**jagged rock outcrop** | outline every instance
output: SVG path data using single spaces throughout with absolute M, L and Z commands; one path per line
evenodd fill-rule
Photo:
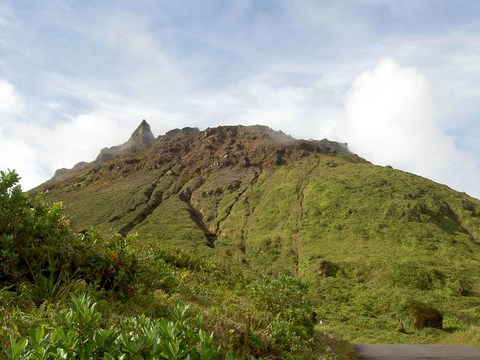
M 55 171 L 53 178 L 57 178 L 57 179 L 63 176 L 68 175 L 70 171 L 79 171 L 83 169 L 84 169 L 90 165 L 90 163 L 82 161 L 74 165 L 74 166 L 72 169 L 62 168 Z
M 149 124 L 144 119 L 141 123 L 133 133 L 127 142 L 121 145 L 102 149 L 97 157 L 95 161 L 97 164 L 105 162 L 110 160 L 118 156 L 125 154 L 129 152 L 138 152 L 147 148 L 156 140 L 152 132 Z
M 227 166 L 233 164 L 240 163 L 247 167 L 255 164 L 251 159 L 252 153 L 264 147 L 277 148 L 264 164 L 275 165 L 282 164 L 284 155 L 294 149 L 301 149 L 308 152 L 339 153 L 349 153 L 347 145 L 325 139 L 319 141 L 313 140 L 298 140 L 280 131 L 275 131 L 268 127 L 260 125 L 246 126 L 221 126 L 201 131 L 197 128 L 186 127 L 181 129 L 175 129 L 168 131 L 165 135 L 155 138 L 147 121 L 143 120 L 130 137 L 128 141 L 120 145 L 102 149 L 99 154 L 93 162 L 80 162 L 71 169 L 60 169 L 56 171 L 53 179 L 63 179 L 90 166 L 97 166 L 119 157 L 131 155 L 156 148 L 162 151 L 166 146 L 171 154 L 189 154 L 196 163 L 199 159 L 194 155 L 201 152 L 200 163 L 205 159 L 204 152 L 209 154 L 208 160 L 216 158 L 215 165 Z M 215 155 L 211 151 L 215 149 Z
M 130 138 L 126 144 L 129 147 L 149 145 L 155 140 L 155 138 L 151 130 L 150 125 L 145 121 L 147 120 L 142 120 L 141 124 L 137 128 L 132 134 Z
M 128 141 L 121 145 L 111 147 L 102 149 L 96 159 L 91 163 L 82 161 L 78 163 L 71 169 L 62 168 L 57 170 L 56 171 L 52 179 L 57 179 L 64 178 L 74 172 L 80 171 L 91 165 L 98 165 L 111 160 L 116 157 L 130 153 L 139 152 L 148 148 L 151 144 L 155 142 L 155 137 L 152 132 L 150 126 L 145 119 L 144 119 L 131 135 Z

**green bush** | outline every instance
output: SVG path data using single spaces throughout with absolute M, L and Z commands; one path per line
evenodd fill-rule
M 136 255 L 129 247 L 129 243 L 134 241 L 135 236 L 122 237 L 119 233 L 113 233 L 108 237 L 101 235 L 96 229 L 92 228 L 87 231 L 82 232 L 78 236 L 81 241 L 88 249 L 79 265 L 80 276 L 90 283 L 94 284 L 100 289 L 114 291 L 118 297 L 129 297 L 135 294 L 137 290 L 135 284 L 138 265 L 138 260 Z
M 164 319 L 153 319 L 143 316 L 139 316 L 123 318 L 116 323 L 110 324 L 103 322 L 102 315 L 97 309 L 97 305 L 86 294 L 72 296 L 70 307 L 62 307 L 54 317 L 37 328 L 25 335 L 11 336 L 3 351 L 3 358 L 10 360 L 29 359 L 117 359 L 220 359 L 222 354 L 218 346 L 213 343 L 212 335 L 208 335 L 201 327 L 202 317 L 190 315 L 187 306 L 178 304 L 173 308 L 171 321 Z
M 84 246 L 80 241 L 76 241 L 75 234 L 70 230 L 68 217 L 64 213 L 62 203 L 56 203 L 50 206 L 43 201 L 32 198 L 22 191 L 18 184 L 19 176 L 15 171 L 7 172 L 0 171 L 0 280 L 3 285 L 17 287 L 26 282 L 36 285 L 37 289 L 33 292 L 39 296 L 34 300 L 41 302 L 44 297 L 54 297 L 61 293 L 62 284 L 68 282 L 78 268 L 78 264 L 85 251 Z
M 271 341 L 274 344 L 282 350 L 293 353 L 305 346 L 308 341 L 312 338 L 314 331 L 314 322 L 315 314 L 310 302 L 306 297 L 308 287 L 291 276 L 281 275 L 276 278 L 265 278 L 261 281 L 250 286 L 249 291 L 257 307 L 270 322 L 264 333 Z
M 122 295 L 130 295 L 136 290 L 133 286 L 137 261 L 135 255 L 127 250 L 127 239 L 115 234 L 108 238 L 101 237 L 94 229 L 77 235 L 71 228 L 69 219 L 65 213 L 62 203 L 47 204 L 42 198 L 34 198 L 23 192 L 20 186 L 18 174 L 14 171 L 6 172 L 0 171 L 0 282 L 12 290 L 28 293 L 31 299 L 37 306 L 47 300 L 55 302 L 62 299 L 77 282 L 83 280 L 92 283 L 105 290 L 113 290 Z

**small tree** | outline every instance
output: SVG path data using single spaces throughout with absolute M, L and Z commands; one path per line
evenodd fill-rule
M 90 283 L 96 283 L 100 287 L 117 291 L 126 294 L 131 293 L 131 285 L 134 280 L 136 259 L 134 255 L 125 251 L 124 239 L 116 235 L 107 240 L 93 229 L 86 234 L 77 234 L 70 228 L 70 222 L 61 202 L 49 204 L 41 197 L 31 197 L 23 191 L 18 183 L 20 178 L 16 171 L 0 172 L 0 281 L 2 285 L 18 290 L 27 287 L 34 302 L 38 305 L 46 300 L 55 300 L 60 296 L 66 294 L 75 281 L 82 279 Z
M 75 271 L 71 266 L 76 262 L 75 256 L 79 249 L 74 249 L 81 244 L 74 241 L 75 235 L 70 229 L 68 218 L 65 214 L 61 203 L 55 203 L 50 206 L 43 200 L 30 197 L 22 191 L 21 187 L 18 183 L 20 178 L 15 171 L 4 172 L 0 170 L 0 281 L 6 285 L 15 285 L 26 280 L 33 281 L 40 276 L 53 277 L 57 278 L 61 272 L 70 272 Z

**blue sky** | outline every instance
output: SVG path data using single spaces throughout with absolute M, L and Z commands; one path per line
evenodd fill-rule
M 23 187 L 28 189 L 50 178 L 57 168 L 73 166 L 76 162 L 93 160 L 101 148 L 124 142 L 142 119 L 146 118 L 156 136 L 173 128 L 195 126 L 202 129 L 225 124 L 263 124 L 301 138 L 329 139 L 348 142 L 351 150 L 376 164 L 388 165 L 424 176 L 480 198 L 480 45 L 480 1 L 406 0 L 267 1 L 259 0 L 215 1 L 119 1 L 3 0 L 0 5 L 0 169 L 15 168 L 21 174 Z

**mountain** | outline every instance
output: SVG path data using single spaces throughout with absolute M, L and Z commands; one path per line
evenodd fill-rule
M 48 200 L 64 202 L 77 231 L 95 226 L 104 232 L 114 228 L 123 235 L 132 233 L 210 256 L 221 257 L 264 274 L 289 273 L 311 285 L 311 295 L 318 307 L 317 313 L 325 329 L 340 333 L 350 339 L 360 341 L 426 342 L 435 339 L 451 339 L 457 332 L 472 333 L 470 342 L 480 342 L 480 330 L 473 328 L 480 323 L 480 280 L 477 273 L 480 263 L 480 201 L 424 178 L 388 167 L 376 166 L 349 151 L 347 145 L 327 140 L 300 140 L 263 126 L 222 126 L 201 131 L 194 128 L 175 129 L 155 138 L 144 120 L 125 144 L 102 151 L 94 162 L 77 164 L 73 169 L 60 171 L 50 180 L 32 191 L 45 193 Z M 413 306 L 415 327 L 444 328 L 435 333 L 408 331 L 406 314 Z M 431 324 L 420 309 L 443 315 L 439 327 Z M 400 325 L 403 338 L 394 330 Z
M 98 165 L 121 155 L 125 155 L 129 153 L 136 153 L 142 150 L 144 150 L 155 141 L 155 138 L 148 123 L 144 119 L 132 134 L 129 140 L 125 143 L 121 145 L 102 149 L 96 159 L 92 164 L 85 162 L 81 162 L 75 165 L 72 170 L 80 171 L 92 165 Z M 57 179 L 69 173 L 68 169 L 63 168 L 56 171 L 53 178 Z

